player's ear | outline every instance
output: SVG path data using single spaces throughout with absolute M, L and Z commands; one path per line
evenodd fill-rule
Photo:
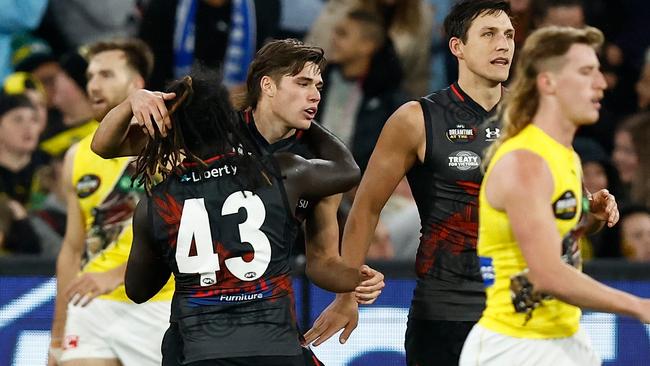
M 269 76 L 265 75 L 260 80 L 260 86 L 262 94 L 263 94 L 269 97 L 274 97 L 277 90 L 277 86 L 274 80 Z
M 463 47 L 463 43 L 461 39 L 457 37 L 451 37 L 448 44 L 449 48 L 451 52 L 456 58 L 460 59 L 464 59 Z
M 555 94 L 557 83 L 554 76 L 552 72 L 542 72 L 537 75 L 536 80 L 537 87 L 541 95 Z

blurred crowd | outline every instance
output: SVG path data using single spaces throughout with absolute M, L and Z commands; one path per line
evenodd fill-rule
M 197 63 L 222 71 L 234 98 L 244 87 L 247 65 L 257 49 L 270 39 L 293 37 L 324 48 L 329 65 L 323 74 L 324 86 L 316 119 L 342 139 L 352 151 L 361 169 L 365 169 L 384 122 L 402 103 L 448 86 L 458 73 L 441 25 L 454 0 L 109 0 L 99 1 L 65 0 L 0 0 L 0 78 L 3 87 L 0 96 L 0 255 L 29 254 L 52 258 L 58 254 L 66 223 L 66 208 L 60 182 L 62 156 L 73 143 L 94 131 L 99 122 L 93 119 L 92 104 L 102 101 L 87 85 L 84 46 L 101 39 L 136 37 L 148 44 L 155 54 L 154 70 L 146 88 L 161 91 L 167 82 L 188 72 Z M 587 24 L 600 28 L 608 39 L 599 56 L 608 84 L 599 122 L 580 131 L 574 147 L 582 159 L 585 186 L 591 193 L 607 187 L 616 197 L 622 214 L 619 225 L 583 239 L 584 259 L 611 257 L 650 262 L 650 34 L 646 21 L 650 18 L 650 2 L 642 0 L 609 1 L 605 0 L 511 0 L 518 47 L 533 29 L 550 25 L 581 27 Z M 419 241 L 419 215 L 406 181 L 399 185 L 383 211 L 369 255 L 370 259 L 414 261 Z M 343 222 L 355 193 L 350 191 L 341 207 L 340 217 Z

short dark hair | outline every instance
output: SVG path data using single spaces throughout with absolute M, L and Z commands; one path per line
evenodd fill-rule
M 314 63 L 322 72 L 326 65 L 323 48 L 317 47 L 309 46 L 296 39 L 285 39 L 283 40 L 274 40 L 262 47 L 257 53 L 253 61 L 249 66 L 246 84 L 247 90 L 243 103 L 238 106 L 240 109 L 255 108 L 261 95 L 261 89 L 260 82 L 263 76 L 270 76 L 277 83 L 282 76 L 289 75 L 294 76 L 301 72 L 306 63 Z
M 467 33 L 474 19 L 483 14 L 488 15 L 497 14 L 502 11 L 511 17 L 511 11 L 509 2 L 504 0 L 463 0 L 454 5 L 444 21 L 444 29 L 448 40 L 454 37 L 461 39 L 463 42 L 467 42 Z
M 35 108 L 28 97 L 24 94 L 12 94 L 0 93 L 0 118 L 10 111 L 17 108 L 25 107 L 34 109 Z
M 100 41 L 89 45 L 85 56 L 88 61 L 93 57 L 102 52 L 117 50 L 123 52 L 126 56 L 126 61 L 129 66 L 139 73 L 144 80 L 148 81 L 153 70 L 154 60 L 153 54 L 150 48 L 146 43 L 139 39 L 133 38 L 126 38 L 122 39 L 116 39 Z

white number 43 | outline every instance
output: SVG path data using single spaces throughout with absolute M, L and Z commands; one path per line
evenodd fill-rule
M 180 273 L 200 273 L 200 286 L 209 286 L 216 283 L 216 272 L 220 270 L 219 255 L 214 251 L 209 219 L 203 198 L 194 198 L 185 200 L 183 207 L 177 239 L 177 245 L 175 257 Z M 268 267 L 271 257 L 271 246 L 267 236 L 260 229 L 265 219 L 266 211 L 262 200 L 256 195 L 248 191 L 232 193 L 225 201 L 221 211 L 222 216 L 235 214 L 243 207 L 247 213 L 247 219 L 238 225 L 241 241 L 249 243 L 253 247 L 254 257 L 253 261 L 247 262 L 241 257 L 226 258 L 225 263 L 228 270 L 239 279 L 245 281 L 252 281 L 261 277 Z M 191 243 L 193 238 L 196 246 L 196 255 L 190 256 Z

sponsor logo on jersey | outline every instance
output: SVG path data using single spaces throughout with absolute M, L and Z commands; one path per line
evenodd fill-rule
M 97 175 L 92 174 L 83 175 L 77 182 L 76 187 L 77 194 L 79 198 L 85 198 L 89 196 L 95 192 L 99 188 L 101 180 Z
M 554 214 L 556 218 L 564 220 L 568 220 L 573 218 L 576 216 L 578 204 L 577 199 L 574 193 L 569 190 L 560 195 L 560 197 L 552 204 Z
M 485 134 L 485 141 L 496 141 L 500 136 L 500 129 L 495 127 L 496 128 L 491 128 L 489 127 L 485 129 L 486 136 Z
M 219 301 L 222 302 L 240 302 L 261 299 L 265 296 L 261 293 L 254 293 L 250 294 L 246 294 L 226 295 L 220 295 Z
M 466 128 L 465 125 L 459 124 L 454 128 L 447 129 L 446 135 L 448 140 L 453 143 L 467 143 L 473 141 L 476 136 L 476 128 Z
M 448 156 L 448 166 L 462 171 L 472 170 L 478 168 L 481 163 L 481 158 L 475 153 L 471 151 L 457 151 Z
M 194 182 L 198 182 L 202 180 L 207 179 L 217 178 L 228 175 L 236 175 L 238 169 L 236 165 L 226 165 L 214 168 L 202 171 L 191 171 L 187 172 L 180 177 L 180 183 Z

